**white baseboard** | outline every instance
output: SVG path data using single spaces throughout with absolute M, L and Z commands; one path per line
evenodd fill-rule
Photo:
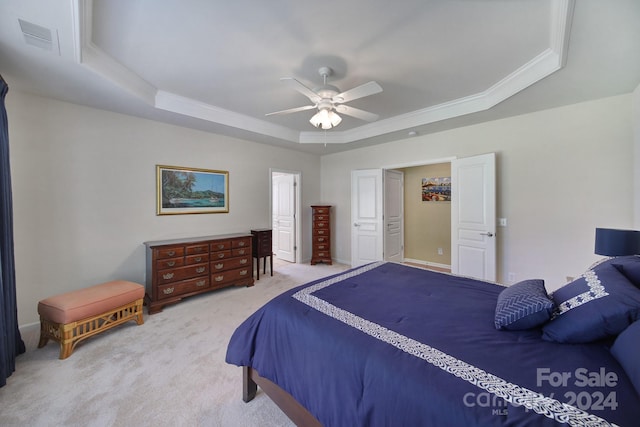
M 451 265 L 449 265 L 437 263 L 421 260 L 406 258 L 405 257 L 404 261 L 409 263 L 413 263 L 426 266 L 445 269 L 451 269 Z

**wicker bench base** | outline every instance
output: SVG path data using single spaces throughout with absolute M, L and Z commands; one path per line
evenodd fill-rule
M 48 340 L 52 339 L 60 344 L 60 354 L 59 359 L 64 359 L 68 358 L 79 342 L 92 336 L 116 326 L 131 320 L 135 320 L 138 325 L 144 324 L 143 315 L 143 299 L 139 299 L 131 303 L 113 309 L 101 314 L 65 324 L 56 323 L 44 318 L 41 315 L 41 327 L 38 349 L 47 344 Z

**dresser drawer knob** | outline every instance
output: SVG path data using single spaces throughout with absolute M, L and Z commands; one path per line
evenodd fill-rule
M 248 270 L 243 270 L 239 272 L 240 276 L 244 276 L 248 274 Z
M 217 264 L 216 265 L 215 263 L 214 268 L 219 270 L 223 268 L 224 266 L 224 264 L 223 263 L 219 263 Z
M 245 242 L 244 241 L 240 241 L 239 243 L 238 241 L 238 245 L 242 247 L 243 246 L 245 246 Z
M 224 249 L 225 245 L 224 247 L 224 244 L 219 244 L 218 247 L 218 249 Z
M 163 279 L 168 280 L 173 278 L 174 277 L 174 273 L 167 273 L 162 275 L 163 277 Z
M 173 267 L 175 265 L 175 261 L 170 261 L 168 263 L 167 261 L 167 265 L 170 267 Z
M 200 262 L 202 259 L 202 257 L 199 257 L 195 258 L 196 263 L 197 262 Z
M 247 263 L 247 259 L 245 258 L 246 259 L 241 259 L 240 261 L 240 265 L 241 264 L 243 265 Z
M 240 249 L 239 251 L 238 249 L 238 254 L 243 255 L 245 254 L 245 250 L 244 249 Z
M 166 295 L 168 295 L 174 292 L 174 287 L 169 287 L 171 288 L 167 288 L 163 289 L 163 293 Z
M 176 252 L 172 250 L 173 251 L 169 251 L 167 254 L 170 256 L 174 256 L 176 253 Z
M 224 278 L 224 276 L 218 276 L 213 279 L 217 282 L 218 282 L 222 281 Z
M 195 269 L 196 273 L 202 273 L 207 269 L 204 267 L 199 267 Z
M 321 235 L 325 233 L 324 230 L 319 230 L 317 233 Z
M 221 254 L 218 254 L 218 258 L 220 259 L 224 258 L 225 255 L 223 253 L 219 253 Z
M 205 280 L 201 280 L 197 282 L 196 281 L 196 286 L 199 287 L 205 286 L 206 285 L 206 281 Z
M 319 243 L 320 242 L 324 242 L 325 239 L 321 237 L 322 238 L 318 238 Z

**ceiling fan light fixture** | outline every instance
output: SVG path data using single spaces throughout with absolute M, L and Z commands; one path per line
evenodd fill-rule
M 312 117 L 311 116 L 310 123 L 317 128 L 325 129 L 330 129 L 338 125 L 342 120 L 342 118 L 332 110 L 322 109 Z

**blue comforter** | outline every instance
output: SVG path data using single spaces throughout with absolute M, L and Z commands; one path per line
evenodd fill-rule
M 250 366 L 291 394 L 325 426 L 492 426 L 611 425 L 632 426 L 640 424 L 640 399 L 623 370 L 609 352 L 606 343 L 571 345 L 542 341 L 540 329 L 524 331 L 497 331 L 494 326 L 494 314 L 497 297 L 503 286 L 391 263 L 375 263 L 293 289 L 273 299 L 239 326 L 229 343 L 226 361 L 239 366 Z

